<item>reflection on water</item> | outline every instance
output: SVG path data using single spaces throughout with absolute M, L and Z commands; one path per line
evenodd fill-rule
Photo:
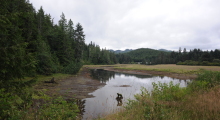
M 168 83 L 172 80 L 174 84 L 178 84 L 179 83 L 181 87 L 185 87 L 187 85 L 187 81 L 190 81 L 188 80 L 184 80 L 174 79 L 169 77 L 163 76 L 164 77 L 145 75 L 141 75 L 131 74 L 119 73 L 111 71 L 108 71 L 100 69 L 94 69 L 96 70 L 91 70 L 91 77 L 94 79 L 98 80 L 102 83 L 106 83 L 105 87 L 100 88 L 95 91 L 91 93 L 89 93 L 96 97 L 92 98 L 88 98 L 84 99 L 85 101 L 85 105 L 84 107 L 85 111 L 83 115 L 83 119 L 90 119 L 109 114 L 121 109 L 123 109 L 122 105 L 127 105 L 124 103 L 126 103 L 128 99 L 134 99 L 134 94 L 140 93 L 140 91 L 141 87 L 145 87 L 148 91 L 151 91 L 153 87 L 151 82 L 155 82 L 155 83 L 159 82 L 164 83 Z
M 122 106 L 123 102 L 122 101 L 123 97 L 122 94 L 118 93 L 117 92 L 117 97 L 116 98 L 117 102 L 117 106 Z

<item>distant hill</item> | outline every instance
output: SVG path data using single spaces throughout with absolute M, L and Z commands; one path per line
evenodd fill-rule
M 108 50 L 117 54 L 122 53 L 126 53 L 134 50 L 131 49 L 128 49 L 124 50 Z
M 127 53 L 124 53 L 130 56 L 133 61 L 134 59 L 134 62 L 142 61 L 143 59 L 148 60 L 155 59 L 158 55 L 162 53 L 165 54 L 169 54 L 169 52 L 166 52 L 153 49 L 147 48 L 142 48 L 138 49 L 131 51 Z
M 170 50 L 162 49 L 158 49 L 159 51 L 168 52 L 173 52 Z

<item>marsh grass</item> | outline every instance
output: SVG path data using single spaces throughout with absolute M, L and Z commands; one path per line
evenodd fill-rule
M 171 82 L 167 84 L 165 83 L 153 83 L 153 89 L 150 93 L 144 88 L 142 88 L 142 93 L 135 95 L 136 100 L 129 100 L 126 107 L 124 111 L 118 112 L 119 113 L 109 115 L 101 119 L 112 120 L 132 120 L 134 119 L 139 120 L 143 120 L 147 119 L 152 120 L 169 120 L 167 119 L 178 120 L 186 119 L 189 120 L 197 120 L 201 119 L 206 120 L 216 120 L 220 118 L 220 82 L 219 84 L 220 78 L 220 72 L 204 71 L 199 74 L 197 80 L 193 81 L 185 88 L 181 88 L 179 85 L 175 85 Z
M 95 68 L 104 67 L 114 67 L 116 69 L 133 70 L 141 70 L 152 71 L 167 72 L 171 73 L 188 74 L 197 74 L 203 71 L 203 70 L 216 71 L 220 71 L 220 67 L 218 66 L 191 66 L 181 65 L 169 64 L 153 65 L 148 65 L 132 64 L 118 64 L 114 65 L 84 65 L 84 67 Z
M 153 71 L 170 72 L 174 73 L 191 74 L 195 74 L 199 73 L 203 70 L 218 71 L 220 71 L 220 67 L 218 66 L 193 66 L 177 65 L 173 64 L 151 65 L 147 65 L 131 64 L 121 64 L 123 65 L 118 65 L 114 68 L 120 69 L 133 70 L 144 70 Z

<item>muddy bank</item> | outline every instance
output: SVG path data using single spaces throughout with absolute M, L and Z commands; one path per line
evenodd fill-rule
M 90 93 L 96 90 L 105 85 L 105 83 L 100 83 L 99 81 L 95 80 L 90 77 L 90 73 L 88 68 L 82 68 L 82 70 L 76 75 L 65 79 L 59 80 L 58 80 L 55 78 L 56 83 L 45 83 L 43 82 L 35 87 L 35 89 L 40 90 L 45 90 L 45 93 L 50 96 L 62 96 L 66 99 L 72 98 L 81 99 L 92 97 L 95 97 L 91 95 L 88 95 L 88 93 Z

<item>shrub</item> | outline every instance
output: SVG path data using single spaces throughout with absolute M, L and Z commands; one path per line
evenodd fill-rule
M 193 87 L 201 87 L 201 89 L 207 89 L 215 86 L 220 84 L 220 72 L 216 71 L 204 71 L 200 73 L 199 73 L 197 78 L 196 81 L 191 84 L 193 84 L 197 85 Z
M 214 59 L 213 62 L 216 63 L 220 63 L 220 60 L 218 59 Z
M 158 84 L 154 83 L 152 83 L 153 85 L 153 89 L 151 93 L 151 95 L 154 99 L 155 100 L 173 101 L 175 101 L 183 99 L 184 97 L 188 92 L 186 88 L 181 88 L 179 85 L 179 84 L 174 85 L 172 81 L 169 84 L 165 83 L 163 83 L 159 82 Z
M 67 74 L 74 74 L 78 73 L 78 72 L 83 65 L 80 61 L 79 63 L 72 62 L 64 68 L 63 72 Z
M 25 115 L 27 111 L 27 108 L 29 108 L 31 104 L 32 100 L 32 92 L 29 88 L 30 84 L 33 84 L 31 83 L 36 81 L 34 80 L 30 80 L 32 81 L 24 82 L 21 81 L 17 82 L 8 82 L 0 83 L 0 88 L 1 86 L 0 93 L 0 119 L 10 119 L 14 120 L 18 119 L 22 119 Z
M 61 97 L 59 97 L 49 103 L 44 105 L 39 111 L 40 111 L 39 114 L 40 115 L 39 118 L 42 119 L 48 119 L 59 120 L 76 119 L 76 118 L 78 114 L 77 114 L 79 111 L 77 105 L 75 101 L 69 102 L 68 102 Z

